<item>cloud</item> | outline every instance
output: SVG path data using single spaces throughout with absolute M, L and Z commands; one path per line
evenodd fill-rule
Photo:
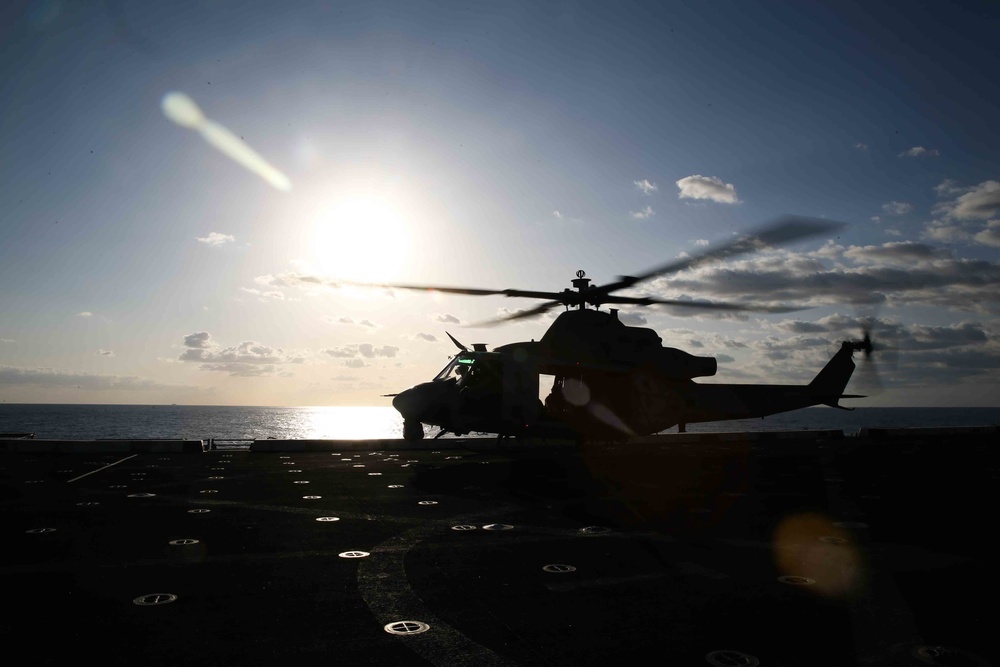
M 898 157 L 911 157 L 915 158 L 922 157 L 934 157 L 939 156 L 940 152 L 936 149 L 928 149 L 921 146 L 915 146 L 899 154 Z
M 634 218 L 639 219 L 646 219 L 656 214 L 655 212 L 651 207 L 647 205 L 643 210 L 639 211 L 630 211 L 630 215 Z
M 211 347 L 211 335 L 207 332 L 203 331 L 190 334 L 184 337 L 184 346 L 190 348 L 202 348 L 202 349 Z
M 235 237 L 231 235 L 228 235 L 216 232 L 212 232 L 204 237 L 196 237 L 196 240 L 210 246 L 219 246 L 229 242 L 235 242 Z
M 854 145 L 855 149 L 862 151 L 867 151 L 869 147 L 868 146 L 867 144 L 861 143 L 859 142 Z
M 629 326 L 639 326 L 647 324 L 648 320 L 642 314 L 634 312 L 621 312 L 618 317 L 621 322 Z
M 675 182 L 679 189 L 679 199 L 695 199 L 712 201 L 717 203 L 732 204 L 742 203 L 738 198 L 733 185 L 725 183 L 717 177 L 709 177 L 698 175 L 691 175 Z
M 941 202 L 935 206 L 934 211 L 940 218 L 927 223 L 923 233 L 924 237 L 949 243 L 959 241 L 972 242 L 993 247 L 998 247 L 998 238 L 997 219 L 1000 215 L 1000 181 L 994 180 L 985 181 L 974 187 L 959 187 L 952 181 L 947 180 L 934 189 L 940 194 L 959 195 L 953 199 Z
M 87 318 L 92 317 L 93 313 L 88 311 L 83 311 L 76 314 L 77 317 Z
M 703 247 L 708 246 L 710 242 L 706 239 L 698 239 L 692 242 L 698 246 Z
M 184 337 L 184 344 L 187 348 L 177 360 L 184 362 L 196 362 L 201 364 L 199 368 L 206 371 L 224 372 L 237 376 L 253 376 L 268 375 L 276 372 L 276 365 L 304 363 L 304 356 L 285 353 L 282 349 L 272 347 L 253 341 L 245 341 L 236 346 L 221 348 L 213 344 L 209 332 L 198 332 Z
M 987 228 L 974 236 L 975 241 L 981 244 L 993 247 L 1000 247 L 1000 220 L 992 220 L 987 223 Z
M 356 375 L 339 375 L 331 378 L 331 380 L 339 382 L 350 382 L 357 381 L 361 379 L 361 377 Z
M 98 349 L 95 353 L 95 355 L 100 356 L 114 356 L 114 352 L 112 350 Z
M 0 366 L 0 385 L 35 385 L 47 387 L 74 387 L 89 390 L 101 391 L 110 390 L 143 391 L 168 389 L 189 391 L 196 389 L 190 386 L 165 384 L 133 376 L 106 375 L 80 372 L 66 371 L 49 368 L 31 368 Z
M 419 333 L 415 335 L 418 338 L 424 340 L 428 342 L 436 342 L 438 341 L 437 337 L 432 334 L 424 333 Z
M 564 217 L 562 213 L 558 210 L 553 210 L 552 214 L 553 214 L 554 217 L 558 219 L 562 219 Z
M 966 191 L 966 188 L 959 187 L 955 180 L 951 179 L 946 179 L 941 183 L 933 188 L 939 197 L 942 197 Z
M 0 338 L 0 343 L 14 343 L 15 341 L 15 339 Z
M 943 203 L 936 207 L 935 212 L 942 213 L 948 217 L 960 220 L 986 220 L 1000 216 L 1000 181 L 989 180 L 969 189 L 952 201 Z
M 366 367 L 370 365 L 361 359 L 350 359 L 344 362 L 343 361 L 343 366 L 350 368 L 361 368 Z
M 658 191 L 658 186 L 646 179 L 634 181 L 634 185 L 640 190 L 647 196 L 654 192 Z
M 438 314 L 434 316 L 435 321 L 445 323 L 460 324 L 462 320 L 450 314 Z
M 253 288 L 248 288 L 242 287 L 241 290 L 247 293 L 257 296 L 260 301 L 265 302 L 273 300 L 284 300 L 286 296 L 282 292 L 275 290 L 264 291 Z
M 700 298 L 766 305 L 793 304 L 808 306 L 886 302 L 893 306 L 904 305 L 934 306 L 971 312 L 995 313 L 1000 303 L 1000 262 L 957 258 L 952 250 L 915 242 L 889 242 L 879 245 L 842 247 L 829 244 L 812 253 L 798 253 L 787 250 L 772 250 L 760 253 L 757 257 L 697 268 L 654 280 L 650 284 L 653 295 L 665 298 L 685 298 L 696 293 Z M 675 309 L 672 313 L 713 317 L 712 313 L 682 313 Z
M 903 215 L 908 213 L 913 210 L 913 205 L 907 202 L 890 201 L 881 207 L 884 212 L 890 215 Z
M 335 358 L 353 358 L 359 356 L 370 359 L 375 358 L 394 358 L 399 350 L 399 347 L 388 345 L 376 346 L 369 343 L 347 345 L 337 348 L 322 349 L 322 353 L 326 354 Z

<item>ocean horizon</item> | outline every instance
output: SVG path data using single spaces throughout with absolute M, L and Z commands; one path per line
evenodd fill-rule
M 5 404 L 0 404 L 0 433 L 32 433 L 36 439 L 193 439 L 197 440 L 304 439 L 394 439 L 402 437 L 402 419 L 393 408 L 385 406 L 307 406 L 299 407 L 155 405 L 61 404 Z M 858 408 L 852 411 L 814 407 L 762 418 L 688 424 L 688 432 L 743 432 L 821 430 L 840 430 L 852 436 L 862 428 L 903 428 L 991 426 L 1000 424 L 1000 408 Z M 426 437 L 433 437 L 437 432 L 436 427 L 425 427 Z M 664 432 L 676 432 L 676 426 Z

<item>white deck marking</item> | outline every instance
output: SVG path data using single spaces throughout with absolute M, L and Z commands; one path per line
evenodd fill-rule
M 71 483 L 83 478 L 101 471 L 125 461 L 138 456 L 138 454 L 134 454 L 114 462 L 92 471 L 85 473 L 84 474 L 69 480 L 67 480 L 67 483 Z

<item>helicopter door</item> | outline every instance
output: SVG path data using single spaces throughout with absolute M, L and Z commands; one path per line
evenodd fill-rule
M 503 395 L 501 416 L 504 423 L 522 426 L 534 423 L 539 418 L 539 383 L 537 367 L 529 362 L 510 359 L 504 364 L 503 375 Z

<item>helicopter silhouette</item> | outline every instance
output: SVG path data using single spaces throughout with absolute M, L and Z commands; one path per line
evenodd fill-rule
M 407 441 L 424 438 L 424 424 L 440 427 L 436 437 L 446 434 L 493 433 L 500 437 L 543 437 L 589 439 L 621 439 L 661 432 L 676 425 L 682 433 L 689 423 L 760 417 L 821 404 L 844 409 L 839 400 L 864 396 L 843 394 L 855 368 L 854 351 L 869 357 L 874 349 L 868 332 L 859 340 L 843 341 L 839 350 L 808 385 L 696 383 L 694 378 L 715 376 L 718 361 L 713 357 L 700 357 L 664 345 L 653 329 L 626 325 L 619 319 L 617 309 L 601 310 L 605 305 L 664 306 L 708 311 L 791 312 L 804 308 L 620 295 L 614 293 L 648 280 L 750 252 L 834 232 L 842 224 L 790 215 L 746 236 L 634 276 L 623 276 L 605 285 L 595 285 L 579 270 L 570 288 L 557 292 L 513 289 L 500 290 L 401 284 L 377 284 L 382 287 L 478 296 L 498 295 L 544 300 L 538 306 L 473 326 L 486 326 L 538 316 L 562 305 L 566 310 L 555 319 L 540 340 L 509 343 L 490 350 L 482 343 L 469 348 L 447 333 L 460 352 L 433 379 L 388 396 L 404 421 L 403 436 Z M 554 378 L 550 393 L 540 401 L 540 375 Z

